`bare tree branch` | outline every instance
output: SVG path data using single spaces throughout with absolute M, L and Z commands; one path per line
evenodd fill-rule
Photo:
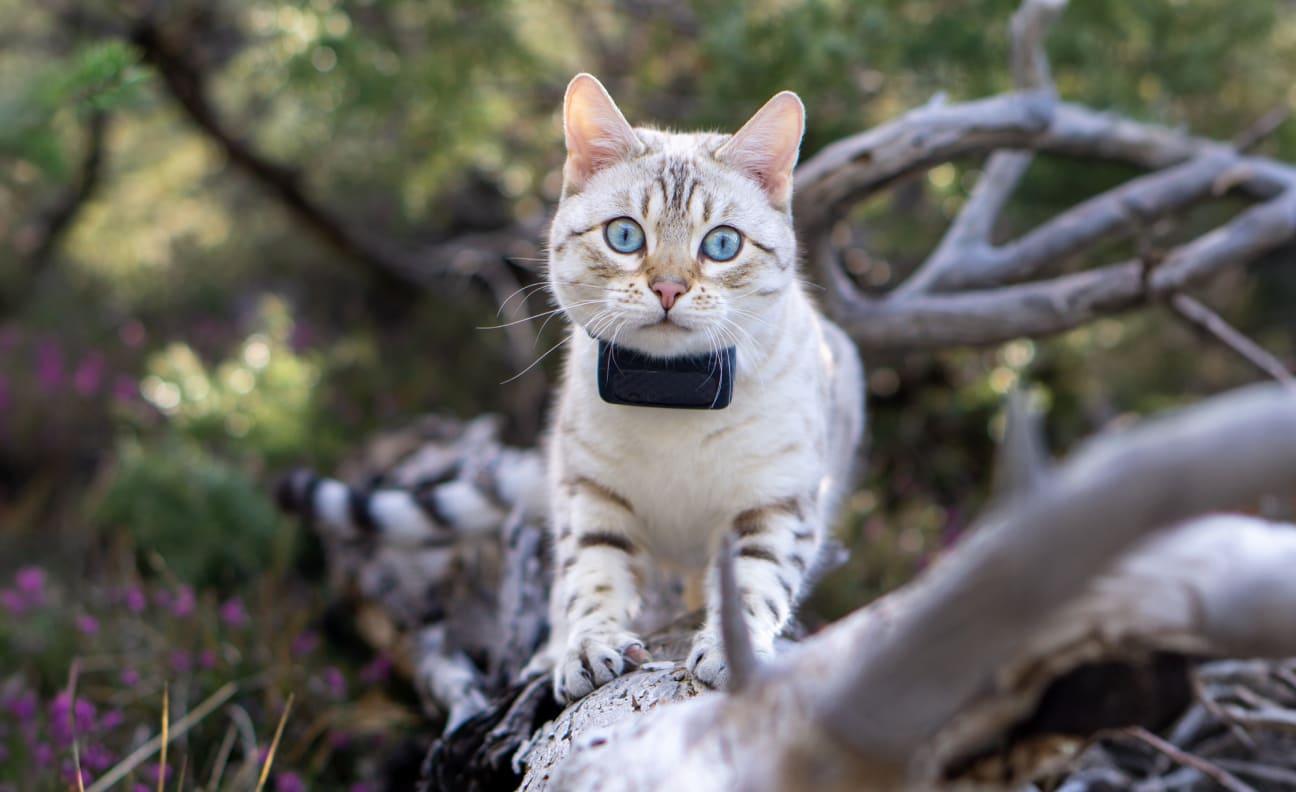
M 1261 372 L 1284 384 L 1293 384 L 1293 377 L 1285 365 L 1276 357 L 1230 325 L 1211 309 L 1186 294 L 1175 294 L 1170 299 L 1169 303 L 1175 313 L 1193 326 L 1204 331 L 1231 349 Z
M 25 252 L 33 274 L 46 266 L 75 220 L 101 183 L 105 154 L 105 143 L 109 122 L 108 115 L 104 111 L 95 110 L 89 114 L 85 124 L 85 140 L 82 157 L 73 182 L 59 198 L 45 211 L 24 242 Z
M 995 151 L 990 155 L 983 172 L 967 202 L 934 252 L 917 272 L 896 290 L 896 296 L 926 291 L 949 270 L 961 262 L 970 250 L 989 249 L 994 225 L 1004 206 L 1032 162 L 1033 154 L 1027 151 Z M 1066 0 L 1026 0 L 1012 17 L 1013 71 L 1015 87 L 1020 92 L 1035 91 L 1055 98 L 1056 90 L 1052 82 L 1044 44 L 1048 31 L 1066 5 Z
M 502 266 L 506 258 L 520 254 L 533 255 L 540 228 L 515 228 L 463 236 L 445 243 L 419 247 L 407 245 L 351 221 L 346 215 L 329 207 L 309 194 L 298 171 L 275 162 L 229 128 L 210 99 L 205 74 L 148 16 L 137 20 L 130 39 L 156 68 L 165 87 L 193 123 L 223 149 L 231 164 L 266 190 L 321 239 L 351 259 L 369 266 L 373 270 L 406 285 L 425 287 L 443 282 L 446 276 L 474 276 L 482 269 Z
M 1163 262 L 1148 274 L 1142 262 L 1137 260 L 1021 285 L 961 293 L 914 296 L 904 300 L 864 299 L 845 300 L 839 321 L 864 349 L 932 349 L 963 345 L 989 345 L 1024 336 L 1044 336 L 1077 327 L 1102 316 L 1122 312 L 1199 283 L 1227 267 L 1248 262 L 1290 239 L 1296 231 L 1296 192 L 1285 193 L 1245 211 L 1225 225 L 1170 252 Z
M 638 672 L 597 691 L 581 703 L 583 729 L 565 714 L 534 737 L 525 789 L 660 789 L 688 783 L 697 788 L 935 789 L 959 779 L 945 773 L 974 759 L 986 744 L 997 744 L 1032 711 L 1049 682 L 1084 664 L 1115 657 L 1130 662 L 1152 650 L 1278 655 L 1296 652 L 1296 635 L 1284 627 L 1296 602 L 1296 531 L 1247 518 L 1203 519 L 1152 537 L 1164 525 L 1296 484 L 1296 392 L 1282 385 L 1253 386 L 1087 445 L 1036 491 L 986 518 L 973 538 L 909 588 L 817 634 L 775 661 L 740 695 L 708 695 L 668 706 L 628 707 L 625 701 L 678 700 L 678 687 L 669 671 Z M 550 748 L 557 739 L 568 747 L 556 753 Z M 742 760 L 724 759 L 740 749 Z

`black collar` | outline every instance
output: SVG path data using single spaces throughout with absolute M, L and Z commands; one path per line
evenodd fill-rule
M 718 410 L 729 406 L 732 397 L 736 351 L 732 346 L 716 352 L 682 357 L 656 358 L 599 339 L 598 370 L 599 392 L 604 401 L 614 404 L 647 407 Z

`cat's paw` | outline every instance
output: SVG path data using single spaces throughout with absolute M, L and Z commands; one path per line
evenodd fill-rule
M 591 693 L 594 689 L 652 659 L 642 641 L 631 633 L 618 633 L 588 635 L 570 644 L 556 666 L 554 680 L 556 698 L 562 703 L 569 704 Z
M 711 688 L 722 689 L 727 686 L 729 675 L 723 647 L 718 637 L 706 629 L 696 635 L 686 663 L 687 669 L 694 678 Z
M 713 689 L 725 689 L 729 682 L 729 672 L 722 640 L 716 632 L 708 628 L 699 632 L 696 636 L 686 662 L 686 668 L 694 678 Z M 756 643 L 750 648 L 758 662 L 770 659 L 774 655 L 772 643 Z

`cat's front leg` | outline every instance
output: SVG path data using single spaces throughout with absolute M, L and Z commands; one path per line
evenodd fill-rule
M 754 651 L 759 658 L 773 655 L 774 641 L 789 621 L 811 564 L 816 557 L 821 537 L 820 516 L 808 498 L 784 498 L 739 513 L 732 522 L 734 575 L 741 607 Z M 688 670 L 699 680 L 712 687 L 723 687 L 728 680 L 719 623 L 719 589 L 713 563 L 708 573 L 706 623 L 695 639 L 687 661 Z
M 557 561 L 552 610 L 565 629 L 565 642 L 556 648 L 558 654 L 555 672 L 555 697 L 569 704 L 650 658 L 641 640 L 627 629 L 639 601 L 633 563 L 639 550 L 629 535 L 636 518 L 631 503 L 606 486 L 590 478 L 573 477 L 563 481 L 556 511 Z

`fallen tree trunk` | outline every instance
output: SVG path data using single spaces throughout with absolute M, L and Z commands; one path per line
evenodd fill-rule
M 1145 691 L 1188 690 L 1188 664 L 1169 658 L 1211 655 L 1296 655 L 1296 528 L 1243 517 L 1215 517 L 1166 527 L 1191 516 L 1296 485 L 1296 392 L 1278 385 L 1247 389 L 1090 445 L 1039 487 L 986 518 L 973 538 L 914 584 L 832 626 L 757 671 L 749 686 L 736 693 L 704 693 L 677 667 L 638 671 L 600 689 L 542 728 L 517 756 L 526 769 L 522 789 L 936 789 L 976 779 L 1010 789 L 1048 768 L 1064 738 L 1075 748 L 1102 729 L 1137 724 L 1130 718 L 1163 715 L 1133 699 L 1129 710 L 1113 713 L 1075 701 L 1066 713 L 1039 709 L 1072 681 L 1098 668 L 1112 683 L 1142 679 Z

